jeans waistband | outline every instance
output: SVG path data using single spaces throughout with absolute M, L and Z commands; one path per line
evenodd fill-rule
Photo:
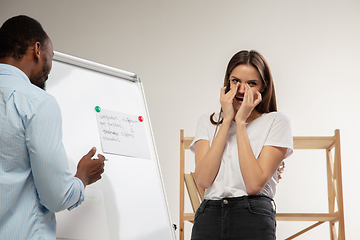
M 230 197 L 224 198 L 217 200 L 204 199 L 204 200 L 199 207 L 199 210 L 202 211 L 204 210 L 206 206 L 223 206 L 225 205 L 230 206 L 235 204 L 239 204 L 239 203 L 243 204 L 245 208 L 247 207 L 249 202 L 254 199 L 261 199 L 273 202 L 274 208 L 276 211 L 276 205 L 273 199 L 267 196 L 263 195 L 246 195 L 248 196 L 234 197 Z

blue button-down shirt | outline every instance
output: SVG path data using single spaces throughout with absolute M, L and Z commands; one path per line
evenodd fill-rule
M 62 142 L 62 136 L 61 115 L 59 107 L 54 97 L 31 83 L 25 73 L 12 65 L 0 64 L 0 240 L 56 239 L 56 229 L 55 212 L 76 207 L 83 201 L 84 186 L 81 180 L 73 176 L 69 171 L 66 154 Z

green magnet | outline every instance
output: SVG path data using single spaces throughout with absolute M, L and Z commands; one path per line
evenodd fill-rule
M 98 106 L 95 107 L 96 112 L 100 112 L 101 110 L 102 109 Z

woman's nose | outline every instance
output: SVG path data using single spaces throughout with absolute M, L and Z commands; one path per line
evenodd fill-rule
M 243 93 L 241 94 L 245 93 L 245 84 L 240 84 L 238 91 L 239 89 L 239 93 Z

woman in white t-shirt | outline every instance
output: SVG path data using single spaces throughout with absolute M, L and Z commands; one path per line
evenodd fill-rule
M 220 96 L 221 109 L 219 113 L 208 114 L 201 117 L 198 123 L 195 139 L 189 148 L 195 153 L 195 174 L 198 184 L 205 189 L 205 199 L 196 211 L 191 240 L 247 239 L 251 240 L 260 239 L 276 239 L 275 205 L 273 200 L 283 160 L 292 154 L 293 143 L 290 123 L 285 114 L 277 112 L 276 100 L 273 82 L 269 67 L 263 56 L 257 52 L 244 50 L 235 54 L 229 62 Z

